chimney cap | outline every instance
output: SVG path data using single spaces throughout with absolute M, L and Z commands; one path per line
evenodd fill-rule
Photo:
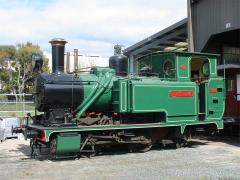
M 53 39 L 48 42 L 52 44 L 52 45 L 59 46 L 63 46 L 68 42 L 66 41 L 62 38 L 53 38 Z

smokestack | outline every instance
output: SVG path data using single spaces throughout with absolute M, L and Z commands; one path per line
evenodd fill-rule
M 78 49 L 74 49 L 74 71 L 78 71 Z
M 55 38 L 50 41 L 50 42 L 52 46 L 52 73 L 57 73 L 64 72 L 64 58 L 65 44 L 68 42 L 61 38 Z

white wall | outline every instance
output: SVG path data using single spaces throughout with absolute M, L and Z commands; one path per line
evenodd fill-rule
M 108 63 L 109 58 L 107 57 L 100 57 L 89 56 L 84 54 L 80 54 L 83 56 L 78 56 L 78 67 L 79 69 L 82 68 L 94 66 L 107 67 L 108 67 L 109 64 Z M 70 72 L 74 71 L 74 58 L 73 53 L 70 53 Z M 52 68 L 52 55 L 48 53 L 44 52 L 44 53 L 47 57 L 49 60 L 49 65 L 50 71 Z M 65 71 L 66 69 L 66 54 L 64 58 L 65 62 Z
M 104 67 L 108 67 L 108 59 L 110 58 L 102 57 L 94 57 L 83 55 L 82 56 L 78 56 L 78 69 L 89 67 L 96 66 Z M 73 57 L 71 53 L 70 60 L 70 72 L 74 71 L 74 55 Z M 67 65 L 66 60 L 66 55 L 65 58 L 65 70 L 66 68 L 66 63 Z

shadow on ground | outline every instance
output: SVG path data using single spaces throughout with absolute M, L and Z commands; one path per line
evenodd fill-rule
M 240 137 L 225 137 L 219 136 L 216 136 L 212 137 L 206 137 L 206 140 L 211 141 L 217 142 L 221 142 L 231 145 L 235 146 L 240 147 Z
M 18 149 L 10 150 L 10 152 L 20 152 L 25 155 L 20 159 L 22 160 L 28 160 L 34 158 L 37 160 L 42 161 L 47 160 L 51 160 L 50 156 L 49 155 L 50 151 L 49 148 L 45 147 L 42 147 L 42 149 L 41 154 L 39 150 L 40 149 L 35 149 L 35 151 L 34 153 L 36 156 L 31 157 L 31 149 L 29 145 L 21 144 L 19 144 L 17 148 Z M 106 147 L 102 148 L 100 152 L 95 155 L 97 156 L 106 156 L 119 155 L 131 153 L 126 145 L 125 146 L 121 145 L 122 146 L 118 145 L 116 146 Z M 151 150 L 159 151 L 166 150 L 170 150 L 179 149 L 177 148 L 176 148 L 175 144 L 168 144 L 165 146 L 162 145 L 162 144 L 158 144 L 154 146 L 153 146 Z M 91 154 L 85 154 L 83 155 L 79 156 L 81 157 L 75 155 L 71 155 L 63 157 L 57 157 L 57 159 L 53 161 L 69 160 L 72 160 L 76 158 L 92 158 L 94 157 L 89 155 Z M 206 145 L 208 145 L 209 142 L 202 142 L 197 139 L 193 139 L 189 144 L 181 148 L 195 148 L 199 146 Z M 132 152 L 135 153 L 142 153 L 140 152 Z

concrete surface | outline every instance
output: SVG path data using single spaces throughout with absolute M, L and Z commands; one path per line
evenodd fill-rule
M 156 147 L 152 150 L 146 153 L 127 153 L 127 151 L 121 150 L 114 150 L 113 153 L 109 153 L 91 158 L 82 158 L 78 160 L 72 159 L 65 159 L 53 161 L 49 160 L 45 157 L 41 156 L 36 159 L 29 159 L 30 154 L 29 141 L 10 139 L 0 144 L 0 166 L 1 180 L 10 179 L 68 179 L 66 180 L 75 179 L 133 179 L 187 179 L 240 179 L 240 139 L 233 140 L 229 139 L 222 140 L 218 138 L 219 139 L 205 140 L 194 139 L 192 142 L 192 146 L 178 149 L 163 149 L 160 147 Z

